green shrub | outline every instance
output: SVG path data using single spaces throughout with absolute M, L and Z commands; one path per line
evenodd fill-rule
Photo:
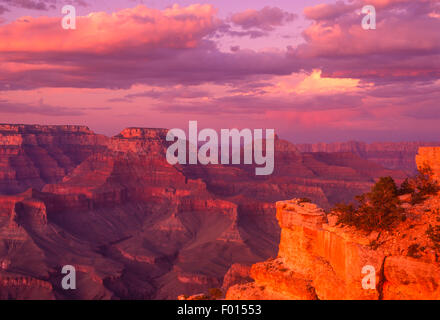
M 419 168 L 419 172 L 416 177 L 411 180 L 410 183 L 413 187 L 414 191 L 412 193 L 412 198 L 411 203 L 416 204 L 424 201 L 427 197 L 427 196 L 436 194 L 440 190 L 440 186 L 438 184 L 433 178 L 433 172 L 431 168 L 427 166 L 423 166 L 425 167 Z
M 440 186 L 433 178 L 433 170 L 427 166 L 419 168 L 419 172 L 415 177 L 405 180 L 398 189 L 395 182 L 392 177 L 382 177 L 378 181 L 372 188 L 370 192 L 355 197 L 357 204 L 337 204 L 332 211 L 338 215 L 338 224 L 355 226 L 358 229 L 371 232 L 372 231 L 391 230 L 398 222 L 405 220 L 404 210 L 401 206 L 399 196 L 405 194 L 411 194 L 411 204 L 416 204 L 424 201 L 429 195 L 433 195 L 440 191 Z
M 338 203 L 333 209 L 332 211 L 337 214 L 338 220 L 337 219 L 337 224 L 350 225 L 356 225 L 358 221 L 357 212 L 355 206 L 351 204 Z
M 333 210 L 338 216 L 337 224 L 349 225 L 354 226 L 359 229 L 370 232 L 373 231 L 389 230 L 399 222 L 405 220 L 404 211 L 400 206 L 399 194 L 398 189 L 394 181 L 391 177 L 382 177 L 372 188 L 370 192 L 361 195 L 356 197 L 357 205 L 349 204 L 338 204 Z
M 407 177 L 401 185 L 398 191 L 398 194 L 401 195 L 409 194 L 413 194 L 415 190 L 413 185 Z

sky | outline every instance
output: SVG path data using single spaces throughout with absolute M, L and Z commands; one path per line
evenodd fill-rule
M 197 120 L 200 128 L 273 128 L 280 137 L 298 143 L 349 141 L 439 141 L 440 125 L 440 0 L 278 0 L 274 1 L 248 0 L 211 0 L 207 2 L 156 0 L 152 1 L 130 0 L 0 0 L 0 123 L 59 124 L 83 124 L 96 132 L 112 136 L 127 127 L 187 128 L 189 120 Z M 360 11 L 364 5 L 373 5 L 376 10 L 376 30 L 364 30 L 361 23 L 365 15 Z M 62 29 L 62 6 L 72 4 L 76 10 L 76 29 Z

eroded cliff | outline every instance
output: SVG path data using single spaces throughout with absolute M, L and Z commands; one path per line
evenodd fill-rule
M 30 188 L 41 189 L 45 184 L 58 182 L 89 156 L 93 153 L 105 150 L 108 140 L 105 136 L 96 134 L 84 126 L 63 125 L 53 126 L 0 124 L 0 194 L 14 194 L 22 192 Z
M 252 265 L 249 276 L 255 281 L 233 286 L 227 292 L 226 299 L 403 299 L 440 299 L 440 265 L 438 260 L 439 252 L 427 232 L 429 226 L 438 226 L 440 219 L 440 196 L 434 196 L 420 204 L 413 206 L 406 204 L 407 209 L 406 213 L 407 219 L 392 232 L 379 233 L 375 232 L 368 234 L 349 227 L 336 226 L 336 216 L 327 214 L 313 203 L 303 203 L 297 199 L 277 202 L 277 218 L 282 231 L 277 258 Z M 374 266 L 376 278 L 374 289 L 364 289 L 361 282 L 365 276 L 362 269 L 366 266 Z

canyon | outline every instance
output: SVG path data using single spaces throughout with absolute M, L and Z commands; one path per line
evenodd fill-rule
M 225 291 L 230 287 L 250 280 L 255 268 L 250 266 L 257 262 L 276 257 L 279 242 L 285 237 L 275 214 L 277 201 L 295 198 L 307 198 L 326 210 L 341 201 L 349 201 L 355 196 L 368 190 L 380 176 L 390 176 L 401 182 L 407 177 L 406 164 L 389 169 L 352 152 L 302 152 L 292 143 L 275 137 L 275 165 L 273 175 L 255 176 L 255 165 L 223 165 L 219 164 L 171 165 L 166 161 L 166 151 L 170 144 L 166 139 L 168 129 L 128 128 L 112 138 L 100 135 L 83 126 L 54 126 L 1 124 L 0 129 L 0 282 L 0 299 L 174 299 L 181 294 L 189 295 L 220 287 Z M 77 290 L 66 291 L 61 288 L 61 267 L 72 264 L 77 269 Z

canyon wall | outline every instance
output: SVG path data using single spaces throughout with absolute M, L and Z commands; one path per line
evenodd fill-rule
M 327 215 L 316 205 L 309 203 L 303 203 L 298 199 L 277 202 L 277 219 L 282 230 L 277 258 L 254 264 L 251 268 L 249 275 L 254 281 L 244 284 L 240 284 L 230 287 L 225 298 L 230 299 L 299 299 L 303 300 L 324 299 L 365 299 L 369 300 L 384 299 L 440 299 L 440 267 L 435 254 L 431 249 L 424 249 L 423 257 L 413 258 L 408 250 L 410 244 L 423 238 L 425 229 L 438 218 L 438 211 L 435 217 L 426 217 L 427 208 L 438 208 L 440 197 L 434 197 L 429 203 L 411 213 L 415 221 L 426 223 L 414 229 L 414 220 L 394 231 L 403 237 L 393 235 L 383 240 L 388 244 L 374 248 L 371 241 L 378 239 L 378 233 L 366 234 L 347 227 L 335 226 L 336 216 Z M 373 267 L 376 271 L 375 289 L 363 289 L 362 282 L 364 277 L 363 268 L 368 265 Z M 433 218 L 429 222 L 424 220 Z
M 62 125 L 58 126 L 22 125 L 0 124 L 0 194 L 14 194 L 25 191 L 29 188 L 41 189 L 45 184 L 57 182 L 72 171 L 75 167 L 93 153 L 105 150 L 108 138 L 94 133 L 85 126 Z
M 395 143 L 389 142 L 380 142 L 368 144 L 363 142 L 353 141 L 348 142 L 334 143 L 297 144 L 296 147 L 302 152 L 308 152 L 313 153 L 322 152 L 327 153 L 350 152 L 357 155 L 362 158 L 379 164 L 388 169 L 393 169 L 402 170 L 409 174 L 414 174 L 417 168 L 414 162 L 414 158 L 419 148 L 425 146 L 440 146 L 440 142 L 399 142 Z

